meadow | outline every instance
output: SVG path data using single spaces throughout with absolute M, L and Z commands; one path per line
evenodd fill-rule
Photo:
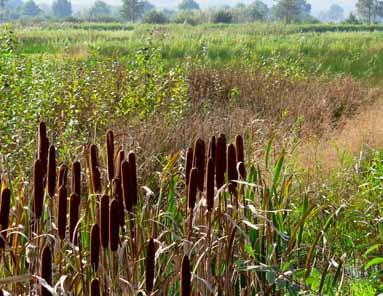
M 0 35 L 0 114 L 1 236 L 0 287 L 14 295 L 26 295 L 31 292 L 44 295 L 376 295 L 383 291 L 383 218 L 382 213 L 383 143 L 381 98 L 383 70 L 382 26 L 249 24 L 243 25 L 167 25 L 163 26 L 81 23 L 48 23 L 31 25 L 2 25 Z

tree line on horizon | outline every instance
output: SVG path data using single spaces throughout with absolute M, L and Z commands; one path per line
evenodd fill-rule
M 238 4 L 234 6 L 224 6 L 217 8 L 202 9 L 196 0 L 183 0 L 176 10 L 164 9 L 160 10 L 147 0 L 122 0 L 122 7 L 111 6 L 102 0 L 95 0 L 92 6 L 85 10 L 74 13 L 70 0 L 55 0 L 52 5 L 42 4 L 38 5 L 34 0 L 0 0 L 0 22 L 27 19 L 35 19 L 85 21 L 120 21 L 153 23 L 160 24 L 173 22 L 178 23 L 198 24 L 203 23 L 234 23 L 276 21 L 288 23 L 344 22 L 349 23 L 378 23 L 383 17 L 383 0 L 358 0 L 356 7 L 357 14 L 352 13 L 346 18 L 344 14 L 344 10 L 339 4 L 333 4 L 325 11 L 320 12 L 317 18 L 311 15 L 311 5 L 305 0 L 278 0 L 273 6 L 268 6 L 261 0 L 256 0 L 249 4 Z

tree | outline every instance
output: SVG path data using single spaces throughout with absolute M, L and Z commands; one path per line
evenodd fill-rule
M 92 17 L 94 17 L 107 16 L 111 14 L 111 10 L 110 6 L 106 3 L 100 0 L 96 0 L 96 1 L 90 9 L 89 11 L 89 15 Z
M 56 0 L 52 5 L 52 9 L 53 13 L 56 18 L 63 18 L 70 17 L 72 14 L 72 8 L 70 0 Z
M 359 15 L 363 21 L 368 23 L 369 24 L 376 21 L 378 16 L 379 17 L 383 15 L 383 1 L 373 0 L 358 0 L 357 5 L 356 3 L 357 10 Z
M 266 19 L 268 15 L 269 11 L 269 9 L 267 5 L 261 1 L 260 0 L 256 0 L 247 7 L 246 8 L 247 13 L 250 19 L 250 21 L 262 21 Z
M 292 22 L 301 20 L 308 17 L 310 15 L 311 9 L 311 5 L 306 2 L 306 0 L 279 0 L 277 4 L 273 7 L 274 13 L 276 18 L 285 21 L 286 23 L 290 23 Z
M 155 10 L 151 10 L 144 16 L 143 21 L 144 23 L 155 24 L 163 24 L 168 23 L 169 20 L 168 20 L 167 16 L 163 13 Z
M 352 13 L 350 13 L 348 17 L 344 22 L 348 24 L 360 24 L 360 23 L 356 16 Z
M 192 0 L 184 0 L 178 5 L 179 10 L 198 10 L 200 9 L 199 5 L 196 1 Z
M 34 17 L 40 14 L 42 11 L 36 4 L 33 0 L 29 0 L 22 5 L 21 9 L 22 15 L 33 17 Z
M 216 12 L 213 17 L 213 23 L 231 23 L 233 19 L 233 16 L 230 10 L 227 9 L 223 10 L 223 9 Z
M 344 10 L 340 5 L 334 4 L 333 5 L 332 4 L 327 12 L 327 20 L 331 22 L 335 22 L 342 21 L 344 18 Z
M 142 17 L 142 16 L 144 12 L 145 3 L 144 1 L 134 0 L 123 0 L 123 4 L 121 12 L 123 17 L 129 21 L 135 22 L 137 20 Z

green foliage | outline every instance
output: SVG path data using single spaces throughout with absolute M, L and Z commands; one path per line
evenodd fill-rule
M 220 10 L 216 12 L 215 11 L 213 18 L 213 23 L 231 23 L 233 19 L 233 16 L 231 12 L 227 10 Z
M 144 23 L 153 24 L 164 24 L 169 22 L 169 20 L 165 14 L 159 11 L 153 10 L 149 12 L 144 16 L 143 21 Z
M 55 17 L 59 19 L 70 17 L 72 14 L 72 6 L 70 0 L 55 0 L 52 5 L 52 10 Z
M 107 16 L 111 14 L 111 10 L 110 6 L 106 3 L 100 0 L 97 0 L 90 9 L 89 11 L 89 15 L 92 17 L 94 17 Z
M 279 0 L 276 5 L 271 9 L 273 9 L 273 13 L 277 19 L 281 20 L 287 23 L 295 22 L 304 20 L 310 13 L 311 9 L 311 5 L 304 0 Z
M 33 17 L 39 15 L 42 11 L 36 4 L 33 0 L 29 0 L 23 4 L 21 9 L 22 15 L 29 16 Z
M 200 9 L 199 5 L 196 1 L 192 0 L 182 0 L 182 2 L 178 5 L 179 10 L 198 10 Z
M 121 13 L 124 18 L 129 21 L 134 22 L 141 18 L 144 12 L 144 1 L 138 0 L 123 0 L 123 4 L 122 8 Z

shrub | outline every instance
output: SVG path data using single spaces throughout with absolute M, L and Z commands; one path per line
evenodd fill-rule
M 169 22 L 169 21 L 167 17 L 164 13 L 154 10 L 149 12 L 144 16 L 143 21 L 144 23 L 153 24 L 164 24 Z

